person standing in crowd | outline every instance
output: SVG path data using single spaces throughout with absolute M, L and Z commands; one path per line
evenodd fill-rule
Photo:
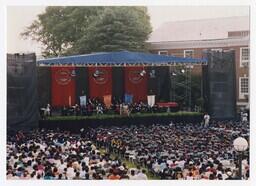
M 45 110 L 45 116 L 51 116 L 51 107 L 49 103 L 48 103 Z
M 248 115 L 246 111 L 242 110 L 241 113 L 241 121 L 243 122 L 247 122 L 248 120 Z
M 208 113 L 205 113 L 204 118 L 204 127 L 208 127 L 209 126 L 210 116 Z

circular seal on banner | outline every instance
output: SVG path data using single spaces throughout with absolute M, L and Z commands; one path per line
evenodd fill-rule
M 128 78 L 130 79 L 128 80 L 135 84 L 137 84 L 141 82 L 143 78 L 144 77 L 140 75 L 141 70 L 136 70 L 132 71 L 129 71 Z
M 55 74 L 55 79 L 58 84 L 64 85 L 68 84 L 71 80 L 71 74 L 70 70 L 66 69 L 62 69 L 58 70 Z
M 97 74 L 96 71 L 93 75 L 93 78 L 96 84 L 105 84 L 108 80 L 108 72 L 105 70 L 97 70 Z

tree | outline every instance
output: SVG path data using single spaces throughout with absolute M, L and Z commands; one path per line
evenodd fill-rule
M 30 38 L 39 42 L 43 45 L 43 56 L 59 56 L 75 54 L 81 54 L 93 52 L 104 51 L 131 50 L 147 50 L 146 42 L 152 30 L 146 8 L 144 7 L 47 7 L 45 13 L 38 15 L 38 19 L 33 22 L 21 35 L 25 38 Z
M 34 21 L 31 25 L 27 27 L 25 31 L 21 34 L 25 39 L 30 38 L 37 41 L 41 43 L 43 47 L 43 53 L 42 51 L 43 56 L 61 56 L 66 54 L 69 48 L 71 48 L 74 42 L 76 42 L 82 36 L 84 31 L 89 24 L 92 18 L 98 15 L 103 8 L 104 7 L 63 7 L 56 6 L 52 7 L 47 7 L 44 13 L 38 15 L 38 19 Z

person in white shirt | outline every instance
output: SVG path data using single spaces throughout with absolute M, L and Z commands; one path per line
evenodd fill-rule
M 241 116 L 242 114 L 242 122 L 247 122 L 248 121 L 247 117 L 248 119 L 248 115 L 247 112 L 242 112 Z
M 193 180 L 194 179 L 192 173 L 190 171 L 189 173 L 186 177 L 186 180 Z
M 129 175 L 129 179 L 132 180 L 137 180 L 137 175 L 135 175 L 135 170 L 131 170 L 131 174 Z
M 69 180 L 74 178 L 75 177 L 75 173 L 73 168 L 71 166 L 67 168 L 67 170 L 66 175 Z
M 61 160 L 62 162 L 61 163 L 58 167 L 58 172 L 61 174 L 63 174 L 65 167 L 66 169 L 67 164 L 63 162 L 63 160 Z
M 51 114 L 51 108 L 50 104 L 47 104 L 45 111 L 45 116 L 50 116 Z
M 204 127 L 208 127 L 209 126 L 210 116 L 207 112 L 204 116 Z
M 140 180 L 148 180 L 148 177 L 147 177 L 145 169 L 143 169 L 141 173 L 140 171 L 137 175 L 137 179 Z

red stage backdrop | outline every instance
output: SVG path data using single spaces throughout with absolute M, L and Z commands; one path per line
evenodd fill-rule
M 76 89 L 75 82 L 75 67 L 51 67 L 52 81 L 51 86 L 52 86 L 51 90 L 52 94 L 52 106 L 69 106 L 70 104 L 73 105 L 75 104 L 75 87 Z
M 103 96 L 108 95 L 112 95 L 112 67 L 88 67 L 89 83 L 89 93 L 90 98 L 95 98 L 97 97 L 103 100 Z
M 141 76 L 140 73 L 141 72 L 144 70 L 143 67 L 126 67 L 124 68 L 125 72 L 125 93 L 128 94 L 132 94 L 133 96 L 133 102 L 143 101 L 147 101 L 147 89 L 148 73 L 144 74 L 144 76 Z

